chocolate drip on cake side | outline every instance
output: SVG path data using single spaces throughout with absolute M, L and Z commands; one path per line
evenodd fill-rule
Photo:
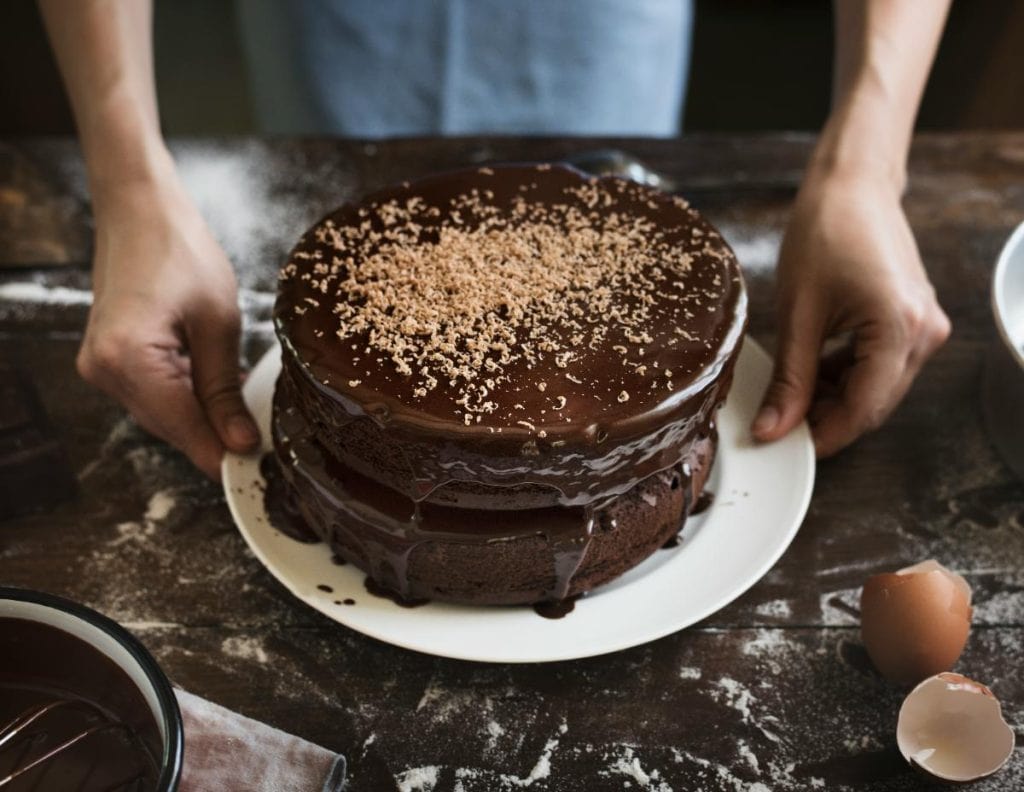
M 401 604 L 419 604 L 429 597 L 411 586 L 408 572 L 410 557 L 419 548 L 433 542 L 475 545 L 484 541 L 498 544 L 542 534 L 551 549 L 552 582 L 537 589 L 529 598 L 532 602 L 566 599 L 593 540 L 595 526 L 608 504 L 511 512 L 454 509 L 425 502 L 405 499 L 371 479 L 358 474 L 330 458 L 312 430 L 292 407 L 278 406 L 272 433 L 280 458 L 286 461 L 283 474 L 295 489 L 302 514 L 311 525 L 320 526 L 335 553 L 347 555 L 379 583 L 370 593 L 391 592 L 388 596 Z M 691 464 L 685 461 L 673 466 L 669 490 L 681 492 L 684 519 L 693 501 Z M 682 527 L 676 523 L 673 534 Z
M 746 323 L 746 296 L 733 255 L 716 231 L 682 201 L 621 180 L 588 178 L 566 167 L 513 166 L 449 174 L 387 190 L 332 213 L 303 237 L 282 273 L 274 323 L 283 348 L 283 369 L 275 397 L 274 441 L 304 520 L 338 552 L 406 599 L 422 595 L 409 580 L 410 559 L 442 545 L 492 547 L 543 538 L 550 557 L 550 583 L 509 597 L 564 600 L 587 565 L 597 523 L 620 499 L 691 457 L 713 429 L 714 414 L 726 394 Z M 683 517 L 691 508 L 688 481 Z
M 433 514 L 444 509 L 424 502 L 389 496 L 380 485 L 345 468 L 333 460 L 293 409 L 281 408 L 274 426 L 274 438 L 281 458 L 289 462 L 281 473 L 302 493 L 302 488 L 291 468 L 300 468 L 307 473 L 303 482 L 329 503 L 328 508 L 319 513 L 311 507 L 312 499 L 300 497 L 296 500 L 305 525 L 368 523 L 376 531 L 357 540 L 360 557 L 373 559 L 369 573 L 378 584 L 369 591 L 381 596 L 381 584 L 391 591 L 399 603 L 421 603 L 424 599 L 411 590 L 407 573 L 410 555 L 422 544 L 434 541 L 476 544 L 483 533 L 492 542 L 510 541 L 525 535 L 541 534 L 552 544 L 554 585 L 538 594 L 537 599 L 560 600 L 566 597 L 575 575 L 587 553 L 598 509 L 592 506 L 569 509 L 550 508 L 517 525 L 506 524 L 489 532 L 473 520 L 486 519 L 487 513 L 464 510 L 460 520 L 454 520 L 449 509 L 442 515 Z

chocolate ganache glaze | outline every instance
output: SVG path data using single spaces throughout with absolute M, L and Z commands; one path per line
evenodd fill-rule
M 283 370 L 275 393 L 274 440 L 283 471 L 305 519 L 336 551 L 403 596 L 486 602 L 526 602 L 564 598 L 615 577 L 661 545 L 675 531 L 702 487 L 715 450 L 714 413 L 725 397 L 746 324 L 746 297 L 736 260 L 721 236 L 682 200 L 617 178 L 590 178 L 568 167 L 515 165 L 450 173 L 385 190 L 331 213 L 302 237 L 282 271 L 274 323 L 283 347 Z M 533 571 L 495 582 L 485 571 L 490 561 L 511 554 L 529 556 Z M 454 569 L 456 557 L 480 572 L 450 587 L 429 574 L 430 562 Z M 614 514 L 631 524 L 632 540 L 604 541 L 622 557 L 602 559 L 594 537 L 624 533 Z

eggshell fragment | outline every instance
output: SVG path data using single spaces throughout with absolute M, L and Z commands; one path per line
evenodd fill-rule
M 937 673 L 950 670 L 963 651 L 969 632 L 972 613 L 970 588 L 964 579 L 932 559 L 895 572 L 875 575 L 865 583 L 861 598 L 861 627 L 864 644 L 874 665 L 889 680 L 899 684 L 914 684 Z
M 944 781 L 961 782 L 973 781 L 994 773 L 1004 765 L 1010 757 L 1015 743 L 1014 732 L 1003 719 L 999 702 L 987 687 L 960 675 L 946 672 L 926 679 L 908 694 L 900 710 L 897 729 L 897 742 L 901 753 L 910 763 L 928 775 Z

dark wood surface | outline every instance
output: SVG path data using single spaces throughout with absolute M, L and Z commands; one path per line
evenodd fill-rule
M 72 367 L 88 306 L 89 219 L 80 158 L 69 140 L 0 143 L 0 262 L 39 264 L 40 249 L 73 266 L 16 268 L 0 272 L 0 355 L 30 371 L 80 480 L 79 498 L 40 514 L 0 523 L 0 582 L 48 590 L 85 602 L 127 625 L 150 647 L 176 684 L 349 756 L 352 790 L 681 790 L 926 789 L 895 754 L 895 718 L 903 694 L 873 673 L 860 643 L 856 608 L 861 584 L 871 574 L 934 556 L 965 575 L 976 592 L 975 628 L 957 669 L 992 686 L 1017 732 L 1024 723 L 1024 489 L 995 456 L 982 426 L 978 399 L 984 353 L 996 337 L 988 310 L 988 280 L 996 256 L 1010 229 L 1024 217 L 1024 134 L 924 137 L 915 142 L 906 207 L 922 252 L 955 331 L 885 428 L 820 467 L 811 509 L 793 545 L 767 576 L 740 599 L 697 626 L 647 645 L 603 657 L 545 665 L 485 665 L 434 658 L 391 647 L 341 627 L 293 599 L 247 550 L 228 513 L 219 486 L 205 480 L 176 453 L 138 430 L 115 404 L 80 382 Z M 269 305 L 281 256 L 307 225 L 336 204 L 384 183 L 466 163 L 556 157 L 594 144 L 569 140 L 473 140 L 360 143 L 235 140 L 178 142 L 174 148 L 187 180 L 238 269 L 246 318 L 245 353 L 251 363 L 269 342 Z M 750 277 L 754 337 L 772 345 L 772 269 L 782 226 L 810 140 L 804 137 L 778 136 L 616 142 L 679 180 L 734 245 Z M 1008 767 L 978 790 L 1024 789 L 1024 763 L 1018 750 Z

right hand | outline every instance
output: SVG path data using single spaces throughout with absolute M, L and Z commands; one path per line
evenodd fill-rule
M 819 458 L 834 454 L 868 431 L 878 428 L 907 392 L 926 360 L 946 341 L 951 325 L 937 301 L 901 205 L 901 185 L 864 169 L 855 173 L 822 172 L 811 168 L 798 195 L 782 245 L 778 271 L 780 347 L 772 382 L 752 431 L 758 440 L 777 440 L 807 416 Z M 827 338 L 849 334 L 849 343 L 821 359 Z
M 228 260 L 174 174 L 159 181 L 107 187 L 95 194 L 96 236 L 93 275 L 94 299 L 76 365 L 83 378 L 119 401 L 142 427 L 183 451 L 195 465 L 212 478 L 219 479 L 220 462 L 226 449 L 242 453 L 254 450 L 259 441 L 258 430 L 241 397 L 239 359 L 240 320 L 235 276 Z

